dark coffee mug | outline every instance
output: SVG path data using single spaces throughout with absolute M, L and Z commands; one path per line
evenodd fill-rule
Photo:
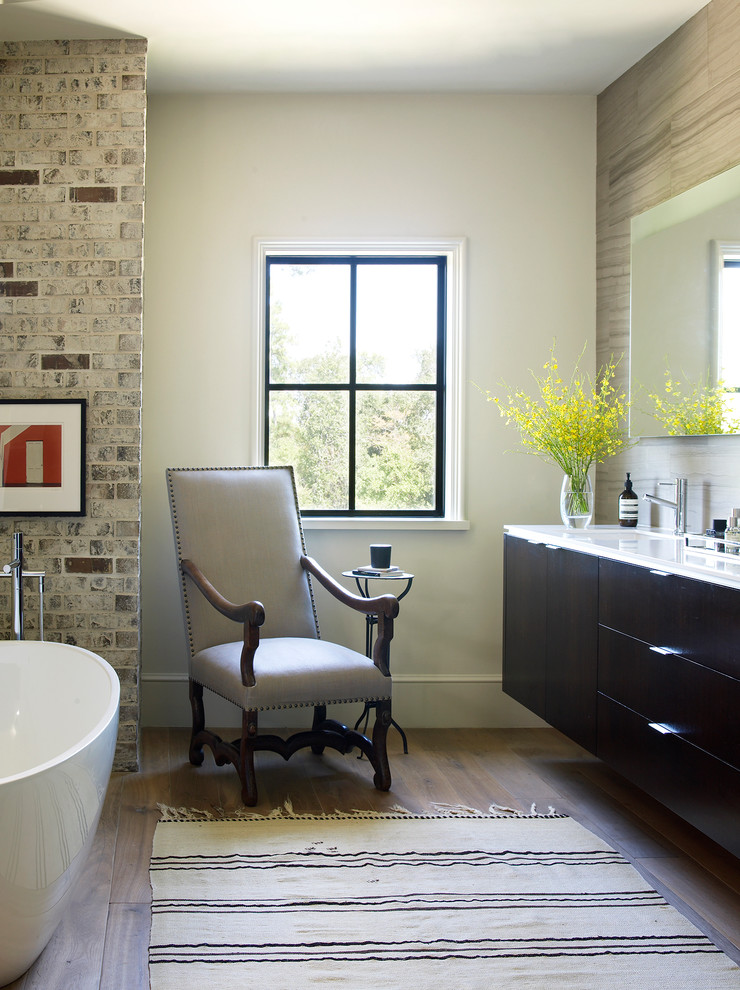
M 370 562 L 372 567 L 380 569 L 388 569 L 391 565 L 391 555 L 392 545 L 388 544 L 374 544 L 370 546 Z

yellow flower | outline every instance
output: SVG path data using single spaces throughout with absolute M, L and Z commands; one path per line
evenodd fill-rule
M 709 372 L 704 381 L 695 384 L 687 380 L 684 388 L 680 380 L 671 376 L 670 370 L 666 370 L 665 377 L 664 392 L 670 399 L 663 399 L 658 393 L 647 393 L 653 404 L 653 414 L 666 430 L 668 434 L 674 436 L 719 434 L 740 432 L 740 422 L 729 417 L 726 407 L 727 390 L 722 380 L 713 385 L 709 384 Z
M 532 397 L 520 389 L 513 391 L 502 383 L 508 394 L 503 400 L 484 390 L 487 400 L 495 403 L 508 424 L 518 428 L 523 449 L 555 464 L 573 479 L 574 488 L 583 484 L 592 463 L 599 463 L 635 442 L 628 439 L 626 429 L 626 412 L 629 404 L 624 393 L 616 390 L 613 381 L 618 363 L 613 358 L 599 371 L 594 385 L 588 375 L 580 372 L 577 361 L 569 381 L 565 382 L 557 375 L 558 367 L 553 344 L 549 360 L 544 365 L 545 375 L 539 376 L 531 372 L 539 393 Z

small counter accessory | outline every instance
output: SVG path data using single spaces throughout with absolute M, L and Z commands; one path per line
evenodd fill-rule
M 725 552 L 729 554 L 736 555 L 740 554 L 740 508 L 733 508 L 729 517 L 727 527 L 725 531 Z
M 618 516 L 619 520 L 619 525 L 623 527 L 636 527 L 638 522 L 638 509 L 639 501 L 637 495 L 634 493 L 629 471 L 626 475 L 626 479 L 623 492 L 620 495 L 618 500 L 619 508 Z
M 725 547 L 724 542 L 726 533 L 727 521 L 723 519 L 713 519 L 713 526 L 717 540 L 717 548 L 718 552 L 725 552 Z

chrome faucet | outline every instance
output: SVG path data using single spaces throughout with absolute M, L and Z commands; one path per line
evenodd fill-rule
M 3 566 L 0 577 L 12 577 L 12 619 L 13 637 L 18 640 L 24 640 L 24 612 L 23 579 L 30 577 L 38 579 L 39 597 L 39 639 L 44 640 L 43 611 L 44 579 L 45 571 L 38 572 L 24 571 L 23 566 L 23 534 L 16 531 L 13 535 L 13 548 L 14 558 L 10 563 Z
M 24 631 L 23 626 L 24 619 L 23 596 L 23 564 L 22 560 L 23 552 L 23 540 L 22 533 L 16 532 L 13 537 L 13 547 L 14 559 L 3 567 L 3 573 L 12 577 L 12 619 L 13 635 L 15 639 L 22 640 Z
M 660 482 L 659 485 L 672 484 L 674 487 L 674 501 L 646 493 L 643 496 L 644 500 L 673 509 L 675 514 L 674 535 L 685 535 L 686 529 L 687 478 L 677 478 L 670 482 Z

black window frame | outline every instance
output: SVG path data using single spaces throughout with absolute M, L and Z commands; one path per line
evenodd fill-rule
M 443 518 L 445 512 L 446 441 L 447 256 L 438 253 L 424 254 L 378 254 L 366 255 L 354 253 L 308 254 L 269 254 L 265 255 L 264 296 L 265 307 L 264 394 L 263 409 L 264 463 L 269 466 L 269 411 L 271 393 L 282 391 L 345 391 L 349 398 L 348 508 L 344 509 L 302 509 L 301 514 L 307 517 L 356 518 L 380 517 L 387 518 Z M 428 384 L 390 383 L 364 383 L 357 381 L 356 349 L 357 293 L 357 270 L 361 265 L 409 265 L 429 264 L 437 267 L 437 289 L 436 380 Z M 270 380 L 270 272 L 273 264 L 318 265 L 341 264 L 350 266 L 349 380 L 344 383 L 275 383 Z M 358 509 L 355 504 L 356 488 L 356 393 L 366 391 L 412 391 L 433 393 L 436 399 L 435 503 L 431 509 Z

